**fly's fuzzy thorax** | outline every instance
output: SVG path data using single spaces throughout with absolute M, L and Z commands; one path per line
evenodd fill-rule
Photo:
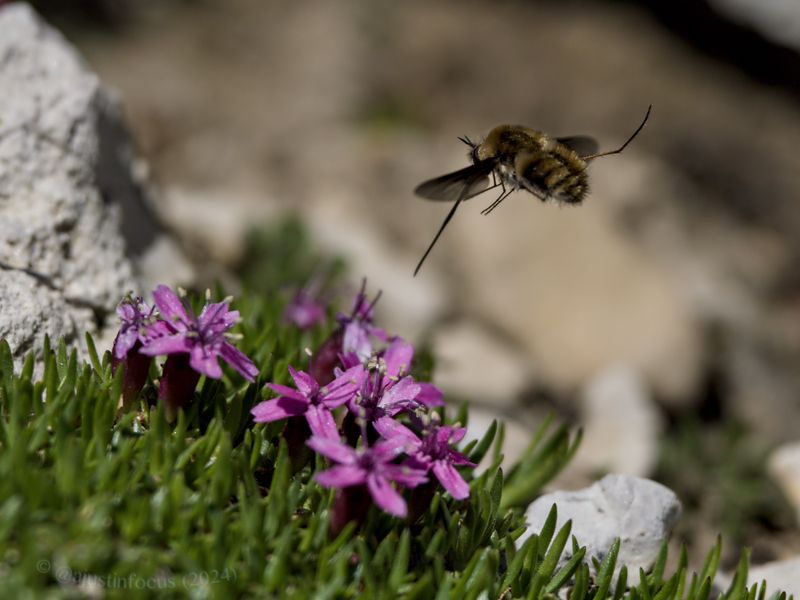
M 543 149 L 552 143 L 549 137 L 543 133 L 520 125 L 501 125 L 492 129 L 482 143 L 478 145 L 476 155 L 479 160 L 494 158 L 502 162 L 512 163 L 516 155 L 523 150 Z

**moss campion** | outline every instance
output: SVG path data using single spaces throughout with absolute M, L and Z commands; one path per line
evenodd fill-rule
M 167 355 L 159 385 L 159 398 L 167 404 L 168 414 L 172 419 L 177 408 L 188 405 L 201 374 L 214 379 L 223 377 L 219 361 L 220 357 L 248 381 L 254 382 L 259 372 L 254 363 L 231 343 L 233 336 L 228 332 L 239 320 L 239 312 L 229 310 L 230 298 L 218 303 L 206 303 L 199 316 L 194 316 L 183 304 L 179 296 L 167 286 L 159 285 L 153 293 L 155 308 L 148 307 L 141 298 L 126 298 L 117 309 L 123 323 L 114 344 L 114 358 L 126 363 L 126 377 L 123 396 L 135 395 L 144 385 L 151 358 L 156 356 Z M 128 374 L 137 374 L 136 381 L 128 381 Z M 146 368 L 140 367 L 144 361 Z
M 410 373 L 414 354 L 414 347 L 402 338 L 390 335 L 374 325 L 374 306 L 379 296 L 369 303 L 363 285 L 356 297 L 350 315 L 339 315 L 339 326 L 311 357 L 311 374 L 288 367 L 295 388 L 273 383 L 266 387 L 280 396 L 260 402 L 250 411 L 256 422 L 270 422 L 287 419 L 283 434 L 294 457 L 299 457 L 298 439 L 336 465 L 316 475 L 321 485 L 339 490 L 331 518 L 332 531 L 338 531 L 349 521 L 363 521 L 370 501 L 389 514 L 404 517 L 409 514 L 402 491 L 428 482 L 427 472 L 432 472 L 444 488 L 458 501 L 469 497 L 469 487 L 456 468 L 476 466 L 451 446 L 463 438 L 465 429 L 440 425 L 431 409 L 442 404 L 442 393 L 430 383 L 417 381 Z M 302 415 L 308 423 L 296 420 Z

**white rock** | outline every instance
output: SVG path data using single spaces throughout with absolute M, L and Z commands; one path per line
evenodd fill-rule
M 751 566 L 748 572 L 748 586 L 766 581 L 767 586 L 766 591 L 769 598 L 777 591 L 785 591 L 787 595 L 793 594 L 795 598 L 800 597 L 800 556 L 771 562 L 756 566 Z M 727 590 L 733 579 L 733 575 L 725 573 L 718 576 L 715 581 L 720 589 Z
M 587 547 L 587 558 L 592 556 L 600 560 L 605 556 L 616 538 L 620 538 L 621 544 L 617 562 L 617 572 L 622 565 L 627 565 L 629 581 L 637 582 L 639 568 L 648 569 L 656 559 L 662 542 L 668 538 L 681 513 L 681 505 L 676 495 L 666 487 L 654 481 L 621 475 L 608 475 L 588 488 L 572 492 L 556 492 L 539 497 L 525 512 L 529 526 L 527 532 L 517 540 L 517 545 L 521 544 L 532 534 L 540 531 L 553 504 L 557 505 L 558 515 L 557 530 L 568 520 L 572 519 L 572 533 L 581 545 Z M 571 557 L 571 544 L 568 543 L 562 558 L 563 563 Z
M 461 321 L 437 328 L 432 339 L 433 351 L 436 358 L 436 366 L 434 383 L 449 395 L 498 408 L 511 408 L 531 379 L 531 369 L 526 359 L 526 353 L 515 346 L 512 340 L 502 339 L 477 323 Z
M 658 441 L 663 425 L 660 413 L 639 375 L 630 368 L 619 366 L 602 372 L 590 381 L 581 394 L 579 407 L 584 436 L 576 456 L 567 468 L 567 472 L 578 472 L 588 476 L 601 472 L 610 472 L 638 477 L 646 477 L 652 473 L 658 454 Z
M 795 508 L 798 521 L 800 524 L 800 442 L 795 442 L 778 447 L 770 456 L 768 462 L 768 471 L 772 478 L 776 481 L 791 504 Z
M 765 37 L 778 44 L 791 47 L 796 51 L 800 51 L 800 5 L 794 0 L 763 0 L 756 2 L 749 0 L 711 0 L 711 4 L 718 10 L 738 22 L 757 31 Z
M 116 101 L 59 33 L 45 25 L 27 4 L 12 4 L 0 8 L 0 134 L 0 291 L 4 306 L 0 314 L 0 335 L 8 340 L 16 357 L 42 344 L 44 333 L 81 345 L 86 331 L 96 334 L 103 321 L 126 291 L 138 289 L 133 258 L 146 255 L 161 235 L 157 222 L 145 205 L 145 192 L 137 178 L 135 161 Z
M 754 583 L 758 583 L 763 580 L 767 582 L 767 589 L 768 593 L 773 593 L 779 590 L 784 591 L 788 594 L 793 594 L 795 598 L 800 597 L 800 556 L 792 558 L 776 561 L 753 567 L 749 570 L 748 577 L 748 581 L 751 585 Z

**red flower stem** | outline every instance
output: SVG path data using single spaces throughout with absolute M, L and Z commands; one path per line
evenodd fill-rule
M 159 399 L 164 402 L 167 418 L 171 422 L 177 418 L 178 410 L 184 408 L 190 404 L 200 376 L 198 372 L 191 368 L 188 354 L 172 354 L 167 359 L 164 365 L 159 390 Z

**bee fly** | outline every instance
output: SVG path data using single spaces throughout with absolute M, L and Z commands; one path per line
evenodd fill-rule
M 480 213 L 487 216 L 515 190 L 526 190 L 544 202 L 550 199 L 571 204 L 580 204 L 589 191 L 587 168 L 589 161 L 599 157 L 621 153 L 643 128 L 650 114 L 650 105 L 642 122 L 625 143 L 616 150 L 598 153 L 598 144 L 592 137 L 582 136 L 553 138 L 542 132 L 515 125 L 501 125 L 491 130 L 482 143 L 475 143 L 465 136 L 458 139 L 470 147 L 468 155 L 473 164 L 457 171 L 423 182 L 415 188 L 414 193 L 422 198 L 455 202 L 414 271 L 416 275 L 461 202 L 498 187 L 502 190 L 500 195 Z

